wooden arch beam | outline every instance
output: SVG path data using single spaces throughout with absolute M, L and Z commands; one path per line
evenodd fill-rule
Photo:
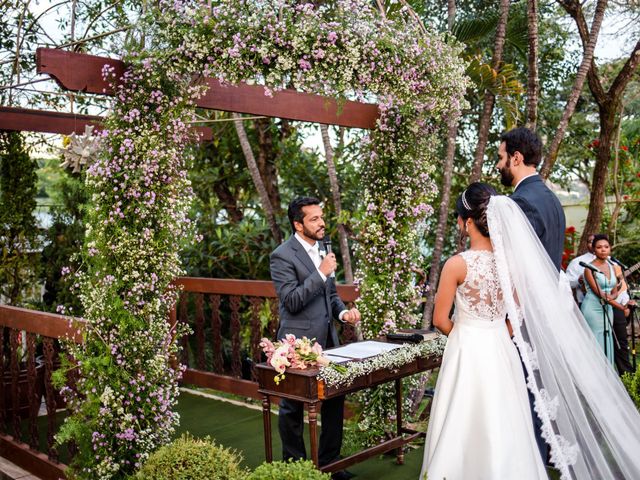
M 85 130 L 85 126 L 92 125 L 100 128 L 103 118 L 99 116 L 86 115 L 51 111 L 0 106 L 0 130 L 32 132 L 48 133 L 68 135 L 72 133 L 82 134 Z M 207 127 L 194 127 L 200 134 L 201 141 L 209 141 L 213 139 L 212 129 Z
M 303 121 L 348 127 L 368 129 L 374 129 L 379 115 L 377 105 L 359 102 L 347 101 L 339 105 L 335 99 L 291 90 L 275 92 L 272 97 L 267 97 L 262 86 L 242 84 L 231 86 L 223 86 L 216 79 L 206 78 L 209 88 L 206 94 L 198 100 L 197 105 L 202 108 Z M 119 60 L 56 49 L 37 48 L 37 72 L 49 74 L 63 89 L 98 94 L 113 95 L 113 91 L 102 78 L 103 65 L 109 65 L 114 68 L 117 76 L 121 77 L 125 70 L 125 63 Z
M 68 135 L 74 132 L 80 134 L 84 132 L 85 126 L 90 125 L 99 126 L 102 118 L 98 116 L 85 115 L 38 110 L 8 107 L 0 107 L 0 130 L 21 131 L 25 131 L 47 133 L 54 133 Z

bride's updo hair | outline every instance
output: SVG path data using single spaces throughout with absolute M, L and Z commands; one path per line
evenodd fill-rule
M 456 210 L 458 215 L 464 220 L 471 218 L 481 234 L 486 237 L 489 237 L 489 232 L 487 220 L 486 210 L 489 203 L 490 197 L 498 194 L 494 188 L 487 184 L 476 182 L 469 185 L 462 195 L 459 196 L 456 202 Z

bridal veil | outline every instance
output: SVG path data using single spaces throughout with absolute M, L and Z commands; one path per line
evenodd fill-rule
M 542 434 L 551 449 L 551 461 L 560 471 L 563 479 L 624 479 L 631 480 L 640 479 L 640 415 L 614 370 L 605 357 L 575 303 L 563 272 L 558 272 L 523 213 L 514 201 L 504 196 L 492 196 L 487 209 L 487 219 L 499 277 L 515 339 L 528 375 L 528 387 L 535 399 L 535 409 L 543 423 Z

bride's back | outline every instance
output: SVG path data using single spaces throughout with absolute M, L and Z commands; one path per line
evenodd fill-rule
M 505 304 L 497 273 L 493 252 L 486 250 L 468 250 L 459 254 L 466 263 L 466 279 L 457 287 L 455 306 L 455 322 L 480 321 L 504 321 L 506 314 Z

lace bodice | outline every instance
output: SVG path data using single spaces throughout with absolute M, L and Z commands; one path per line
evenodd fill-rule
M 493 253 L 485 250 L 468 250 L 460 254 L 466 263 L 467 269 L 466 277 L 463 283 L 458 286 L 456 294 L 456 316 L 464 312 L 474 317 L 485 320 L 505 319 L 506 311 L 502 290 L 500 285 Z

